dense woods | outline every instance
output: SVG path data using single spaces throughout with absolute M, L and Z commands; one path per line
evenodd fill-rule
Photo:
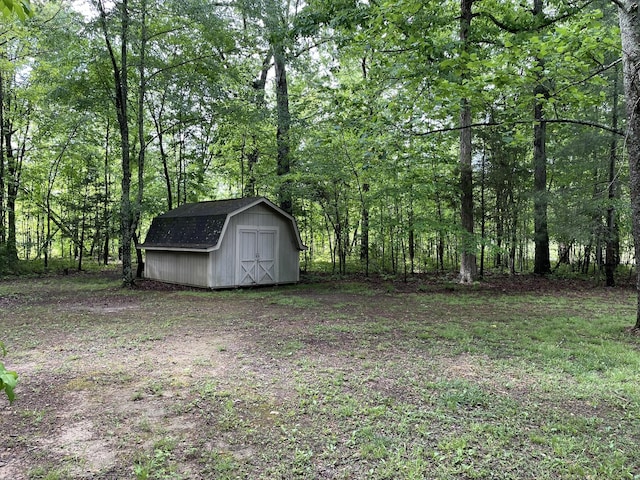
M 87 257 L 103 263 L 122 261 L 124 284 L 134 281 L 135 242 L 143 239 L 152 217 L 186 202 L 263 194 L 297 217 L 307 247 L 303 263 L 306 269 L 325 261 L 337 273 L 350 271 L 402 274 L 460 269 L 460 280 L 470 282 L 489 271 L 550 273 L 559 269 L 600 275 L 613 285 L 617 266 L 634 264 L 632 205 L 627 159 L 635 157 L 637 97 L 627 95 L 638 87 L 634 67 L 638 50 L 629 46 L 623 63 L 624 25 L 638 26 L 633 2 L 544 0 L 514 1 L 363 1 L 355 0 L 292 2 L 277 0 L 205 1 L 96 0 L 88 3 L 32 3 L 34 14 L 26 20 L 4 18 L 0 40 L 0 270 L 12 271 L 21 260 L 72 259 L 79 270 Z

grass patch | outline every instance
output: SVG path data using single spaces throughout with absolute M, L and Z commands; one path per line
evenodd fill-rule
M 136 480 L 167 479 L 182 479 L 186 477 L 179 473 L 177 462 L 173 459 L 173 454 L 176 444 L 175 440 L 170 438 L 164 438 L 155 442 L 152 452 L 140 455 L 138 459 L 134 462 L 133 470 Z
M 0 416 L 0 427 L 10 442 L 15 467 L 35 478 L 77 478 L 82 475 L 100 478 L 195 478 L 310 479 L 317 478 L 418 479 L 633 479 L 640 475 L 636 433 L 640 430 L 640 340 L 624 331 L 634 320 L 635 299 L 625 290 L 600 289 L 510 292 L 507 285 L 489 289 L 484 283 L 470 289 L 429 286 L 404 294 L 400 284 L 380 285 L 342 280 L 318 284 L 221 292 L 118 290 L 113 280 L 87 274 L 82 281 L 65 277 L 2 281 L 0 293 L 8 311 L 5 362 L 21 375 L 11 415 Z M 102 465 L 92 461 L 92 448 L 98 448 L 106 459 Z M 77 458 L 79 468 L 61 458 Z

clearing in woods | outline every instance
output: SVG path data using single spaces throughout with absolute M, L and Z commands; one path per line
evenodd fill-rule
M 531 479 L 640 478 L 640 339 L 625 328 L 634 323 L 635 292 L 627 288 L 606 289 L 587 282 L 500 277 L 466 288 L 444 280 L 415 277 L 408 283 L 367 279 L 327 280 L 284 287 L 210 292 L 143 282 L 137 290 L 122 290 L 114 273 L 0 280 L 0 335 L 9 352 L 3 363 L 20 374 L 16 403 L 10 406 L 4 396 L 0 398 L 0 479 L 357 479 Z

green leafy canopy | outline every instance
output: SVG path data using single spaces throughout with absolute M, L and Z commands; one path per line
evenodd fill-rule
M 21 20 L 24 21 L 29 17 L 33 16 L 33 11 L 30 4 L 29 0 L 0 0 L 0 8 L 4 17 L 9 17 L 14 14 Z

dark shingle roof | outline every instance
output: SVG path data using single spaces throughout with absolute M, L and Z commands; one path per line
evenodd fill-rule
M 202 202 L 186 204 L 176 208 L 154 218 L 145 240 L 138 248 L 163 249 L 184 249 L 207 250 L 213 248 L 218 244 L 228 216 L 246 207 L 260 202 L 264 202 L 279 211 L 277 207 L 263 197 L 249 197 L 245 198 Z M 300 241 L 295 224 L 294 226 L 300 247 L 305 248 Z M 282 211 L 282 215 L 288 215 Z
M 227 215 L 201 215 L 192 217 L 172 216 L 161 216 L 154 218 L 145 240 L 141 247 L 145 248 L 154 247 L 206 249 L 217 244 L 221 234 Z
M 245 198 L 231 199 L 184 204 L 161 215 L 157 218 L 182 217 L 207 216 L 225 216 L 257 201 L 264 197 L 247 197 Z

